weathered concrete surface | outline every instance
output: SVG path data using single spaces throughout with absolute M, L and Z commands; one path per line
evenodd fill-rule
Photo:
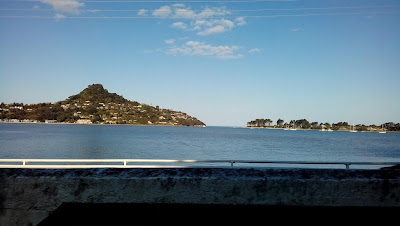
M 43 169 L 0 169 L 0 225 L 35 225 L 39 223 L 63 203 L 149 203 L 214 204 L 300 206 L 382 206 L 400 207 L 400 170 L 345 170 L 311 169 L 266 169 L 214 168 L 185 168 L 183 169 Z

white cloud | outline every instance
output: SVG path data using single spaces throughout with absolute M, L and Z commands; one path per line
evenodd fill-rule
M 177 3 L 178 4 L 166 5 L 162 6 L 157 9 L 152 11 L 151 15 L 153 16 L 166 18 L 171 19 L 180 20 L 172 23 L 170 27 L 174 28 L 189 31 L 196 31 L 198 35 L 206 36 L 225 32 L 232 30 L 235 26 L 242 26 L 246 24 L 244 17 L 238 17 L 234 20 L 222 19 L 215 19 L 215 17 L 223 17 L 232 13 L 224 7 L 205 8 L 202 10 L 193 10 L 183 4 Z M 148 11 L 146 11 L 143 9 L 139 11 L 138 15 L 146 16 Z
M 169 45 L 171 45 L 175 43 L 175 39 L 167 39 L 169 40 L 165 40 L 164 42 Z
M 224 19 L 220 19 L 222 20 L 217 20 L 216 23 L 218 23 L 224 26 L 225 27 L 230 28 L 230 29 L 234 27 L 234 23 L 232 21 Z
M 205 26 L 206 23 L 208 23 L 204 20 L 198 20 L 191 23 L 191 25 L 193 30 L 201 30 L 203 26 Z
M 178 46 L 170 46 L 167 50 L 167 54 L 175 56 L 206 56 L 221 59 L 237 59 L 243 57 L 243 54 L 237 53 L 241 48 L 238 46 L 225 46 L 221 45 L 219 46 L 215 46 L 195 41 L 188 41 L 182 45 Z
M 77 0 L 38 0 L 43 3 L 51 5 L 56 11 L 70 13 L 79 13 L 79 9 L 85 5 L 85 4 L 80 2 Z
M 252 53 L 257 53 L 261 52 L 261 49 L 257 48 L 252 48 L 254 49 L 251 49 L 247 52 Z
M 207 8 L 203 10 L 196 16 L 199 18 L 209 18 L 215 16 L 223 16 L 231 14 L 231 12 L 230 11 L 225 9 L 225 8 Z
M 171 26 L 174 28 L 182 29 L 183 30 L 187 29 L 187 25 L 185 23 L 181 22 L 174 22 Z
M 171 6 L 161 6 L 160 8 L 153 11 L 152 15 L 158 17 L 168 17 L 172 12 L 171 8 L 169 7 Z
M 167 54 L 175 56 L 186 55 L 192 55 L 192 49 L 190 47 L 182 46 L 174 46 L 172 47 L 171 47 L 167 50 Z
M 245 21 L 244 17 L 239 17 L 235 19 L 236 23 L 236 25 L 241 26 L 242 26 L 246 25 L 246 21 Z
M 140 9 L 137 14 L 137 15 L 142 16 L 147 16 L 148 10 L 144 9 Z
M 180 9 L 175 9 L 174 13 L 174 17 L 179 18 L 181 18 L 192 19 L 196 17 L 196 15 L 195 11 L 188 9 L 184 9 L 178 8 Z
M 204 36 L 214 34 L 221 33 L 226 31 L 225 27 L 221 25 L 215 25 L 217 26 L 212 27 L 197 33 L 198 35 L 202 35 Z
M 194 24 L 193 29 L 197 30 L 201 30 L 196 34 L 204 36 L 215 34 L 224 32 L 229 31 L 235 26 L 234 22 L 231 21 L 226 19 L 220 19 L 216 20 L 206 20 L 196 21 Z
M 191 23 L 192 30 L 194 30 L 198 31 L 197 35 L 210 35 L 225 32 L 232 30 L 235 26 L 235 22 L 227 19 L 203 19 L 201 20 L 197 20 Z

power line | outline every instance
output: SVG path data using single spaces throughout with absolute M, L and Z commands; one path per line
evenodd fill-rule
M 0 16 L 0 18 L 19 18 L 42 19 L 165 19 L 165 17 L 158 17 L 150 16 L 152 17 L 132 16 L 64 16 L 60 17 L 54 16 Z M 241 17 L 248 18 L 268 18 L 289 17 L 297 17 L 320 16 L 327 16 L 350 15 L 364 15 L 373 14 L 371 15 L 380 14 L 399 14 L 400 11 L 393 11 L 389 12 L 359 12 L 337 13 L 332 13 L 310 14 L 292 14 L 270 15 L 245 15 Z M 237 17 L 229 16 L 223 17 L 209 17 L 209 19 L 216 19 L 233 18 Z
M 379 8 L 393 8 L 400 7 L 400 5 L 387 5 L 385 6 L 365 6 L 331 7 L 323 7 L 301 8 L 275 8 L 253 9 L 226 9 L 226 11 L 233 12 L 250 12 L 271 11 L 294 11 L 317 10 L 321 10 L 344 9 L 356 9 Z M 110 9 L 112 10 L 106 9 L 88 9 L 86 10 L 78 10 L 81 12 L 138 12 L 144 9 Z M 18 9 L 0 9 L 0 11 L 56 11 L 53 9 L 28 8 L 24 9 L 20 8 Z M 186 9 L 184 10 L 189 10 L 193 12 L 202 12 L 205 10 L 196 10 Z M 168 12 L 171 10 L 167 10 L 157 9 L 158 12 Z
M 330 16 L 349 15 L 354 15 L 373 14 L 399 14 L 400 12 L 400 11 L 392 11 L 390 12 L 351 12 L 345 13 L 347 12 L 341 13 L 342 12 L 336 13 L 331 13 L 313 14 L 293 14 L 275 15 L 264 15 L 256 16 L 258 15 L 252 16 L 244 16 L 242 17 L 249 18 L 268 18 L 287 17 L 298 17 L 317 16 Z
M 322 10 L 341 9 L 354 9 L 373 8 L 391 8 L 400 7 L 400 5 L 383 5 L 381 6 L 357 6 L 331 7 L 320 7 L 300 8 L 276 8 L 256 9 L 243 9 L 236 10 L 234 9 L 229 11 L 251 12 L 254 11 L 294 11 L 313 10 Z
M 164 1 L 151 1 L 153 0 L 145 1 L 138 1 L 118 0 L 114 1 L 88 0 L 83 0 L 80 2 L 97 3 L 250 3 L 269 2 L 289 2 L 298 1 L 296 0 L 228 0 L 208 1 L 204 1 L 199 0 L 189 1 L 168 1 L 170 0 Z
M 208 1 L 202 0 L 184 1 L 174 0 L 176 1 L 165 0 L 167 1 L 147 0 L 119 0 L 111 1 L 107 0 L 103 1 L 99 0 L 82 0 L 78 2 L 89 3 L 251 3 L 272 2 L 290 2 L 299 1 L 297 0 L 228 0 Z M 41 2 L 41 0 L 1 0 L 4 2 Z

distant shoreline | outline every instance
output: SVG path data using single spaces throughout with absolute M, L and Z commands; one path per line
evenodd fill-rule
M 332 131 L 316 129 L 310 129 L 296 128 L 295 130 L 311 131 L 315 131 L 328 132 L 338 131 L 349 132 L 354 130 L 342 130 L 344 129 L 336 130 L 332 130 Z M 284 128 L 268 127 L 243 127 L 241 128 L 254 129 L 272 129 L 286 130 L 284 129 L 289 130 L 293 131 L 294 130 Z M 357 130 L 354 132 L 361 132 L 363 133 L 365 132 L 378 133 L 383 131 L 361 131 Z M 400 133 L 400 131 L 384 131 L 387 133 Z
M 201 127 L 201 128 L 206 127 L 208 126 L 195 126 L 177 125 L 165 125 L 155 124 L 157 125 L 151 124 L 152 125 L 148 124 L 95 124 L 97 123 L 89 124 L 71 123 L 66 123 L 64 122 L 60 123 L 58 122 L 54 123 L 36 122 L 0 122 L 0 124 L 31 124 L 50 125 L 76 125 L 95 126 L 99 126 L 103 125 L 108 126 L 145 126 L 164 127 Z
M 195 126 L 175 125 L 170 125 L 150 124 L 152 125 L 146 124 L 95 124 L 97 123 L 89 124 L 70 123 L 62 122 L 63 123 L 57 122 L 52 123 L 38 122 L 8 122 L 0 121 L 0 124 L 30 124 L 51 125 L 77 125 L 98 126 L 102 125 L 109 126 L 147 126 L 152 127 L 150 126 L 157 127 L 199 127 L 203 128 L 208 126 Z M 238 128 L 249 129 L 259 129 L 280 130 L 288 130 L 292 131 L 294 130 L 284 128 L 268 127 L 253 127 L 241 126 L 243 127 L 235 126 L 223 126 L 226 127 Z M 352 130 L 335 130 L 329 131 L 325 130 L 325 131 L 317 129 L 310 129 L 296 128 L 295 131 L 299 130 L 304 131 L 314 131 L 329 132 L 338 131 L 349 132 Z M 354 132 L 358 132 L 363 133 L 365 132 L 378 133 L 383 131 L 358 131 L 358 130 Z M 384 131 L 387 133 L 400 133 L 400 131 Z

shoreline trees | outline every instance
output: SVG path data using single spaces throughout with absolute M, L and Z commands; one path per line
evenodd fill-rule
M 273 121 L 267 118 L 268 119 L 257 119 L 247 122 L 247 127 L 252 128 L 290 128 L 303 129 L 322 130 L 326 129 L 337 130 L 347 130 L 354 129 L 358 131 L 400 131 L 400 123 L 389 122 L 379 125 L 365 125 L 363 124 L 351 125 L 347 122 L 339 122 L 330 124 L 329 122 L 321 123 L 315 121 L 310 123 L 307 119 L 290 120 L 289 122 L 285 122 L 284 120 L 280 118 L 277 120 L 275 125 L 270 125 Z

